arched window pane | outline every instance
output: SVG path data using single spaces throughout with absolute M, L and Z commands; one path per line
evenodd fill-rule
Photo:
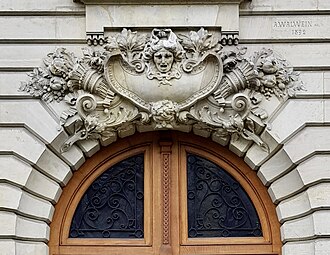
M 188 203 L 188 235 L 190 238 L 201 237 L 251 237 L 262 236 L 261 228 L 258 216 L 254 207 L 249 197 L 239 183 L 230 175 L 224 170 L 210 161 L 201 157 L 189 153 L 187 157 Z
M 111 167 L 99 176 L 86 191 L 78 205 L 71 224 L 69 237 L 76 238 L 143 238 L 143 204 L 144 198 L 143 189 L 144 155 L 140 154 L 124 160 Z

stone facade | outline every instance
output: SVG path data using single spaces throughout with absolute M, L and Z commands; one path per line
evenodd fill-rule
M 238 22 L 235 26 L 239 27 L 239 47 L 247 47 L 246 55 L 252 56 L 254 52 L 258 52 L 267 47 L 282 56 L 299 72 L 305 88 L 295 91 L 295 95 L 281 103 L 273 105 L 267 102 L 269 115 L 267 120 L 269 128 L 264 128 L 257 136 L 267 144 L 268 150 L 263 149 L 258 142 L 240 137 L 236 139 L 231 138 L 219 139 L 212 133 L 201 133 L 224 145 L 241 157 L 258 175 L 267 188 L 276 208 L 281 226 L 284 255 L 322 255 L 329 254 L 330 248 L 329 231 L 330 220 L 329 179 L 330 174 L 329 161 L 330 141 L 327 137 L 330 131 L 329 126 L 330 60 L 330 3 L 321 0 L 309 1 L 263 0 L 243 1 L 240 5 Z M 0 191 L 0 254 L 11 255 L 48 254 L 47 241 L 49 237 L 49 224 L 52 220 L 54 206 L 60 197 L 62 189 L 71 178 L 73 171 L 78 170 L 85 160 L 99 150 L 102 145 L 108 145 L 117 138 L 103 141 L 76 139 L 69 150 L 61 152 L 64 143 L 69 140 L 73 133 L 68 122 L 65 129 L 58 129 L 65 104 L 54 101 L 49 103 L 36 98 L 26 90 L 18 91 L 22 81 L 28 82 L 29 78 L 26 73 L 32 72 L 35 67 L 42 66 L 42 60 L 57 47 L 63 47 L 76 56 L 81 56 L 81 48 L 86 47 L 86 30 L 97 28 L 99 24 L 92 24 L 87 20 L 86 13 L 96 11 L 69 0 L 34 1 L 4 0 L 0 4 L 0 55 Z M 88 37 L 90 44 L 100 44 L 100 38 L 90 33 Z M 202 26 L 199 20 L 191 20 L 190 24 Z M 208 25 L 218 25 L 211 20 Z M 172 8 L 168 5 L 161 8 Z

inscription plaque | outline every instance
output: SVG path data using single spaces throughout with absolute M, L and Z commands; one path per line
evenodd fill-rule
M 324 19 L 329 19 L 329 17 L 323 17 L 322 19 L 318 17 L 308 16 L 300 16 L 298 17 L 291 17 L 273 18 L 271 26 L 272 26 L 272 37 L 279 38 L 287 37 L 292 38 L 305 38 L 322 37 L 326 35 L 330 34 L 330 33 L 323 24 L 325 23 Z

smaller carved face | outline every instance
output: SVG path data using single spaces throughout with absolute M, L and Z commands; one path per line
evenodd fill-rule
M 163 48 L 161 49 L 155 53 L 154 54 L 153 59 L 157 69 L 161 72 L 164 73 L 168 72 L 171 69 L 174 59 L 173 53 Z

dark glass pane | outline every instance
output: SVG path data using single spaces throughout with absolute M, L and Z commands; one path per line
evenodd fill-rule
M 192 154 L 188 154 L 187 161 L 188 193 L 188 236 L 192 238 L 197 237 L 249 237 L 262 236 L 262 232 L 257 213 L 250 199 L 239 183 L 230 175 L 224 170 L 210 161 L 198 156 Z
M 83 196 L 75 212 L 71 225 L 69 237 L 74 238 L 143 238 L 143 190 L 144 155 L 140 154 L 122 161 L 111 167 L 98 177 L 87 190 Z

